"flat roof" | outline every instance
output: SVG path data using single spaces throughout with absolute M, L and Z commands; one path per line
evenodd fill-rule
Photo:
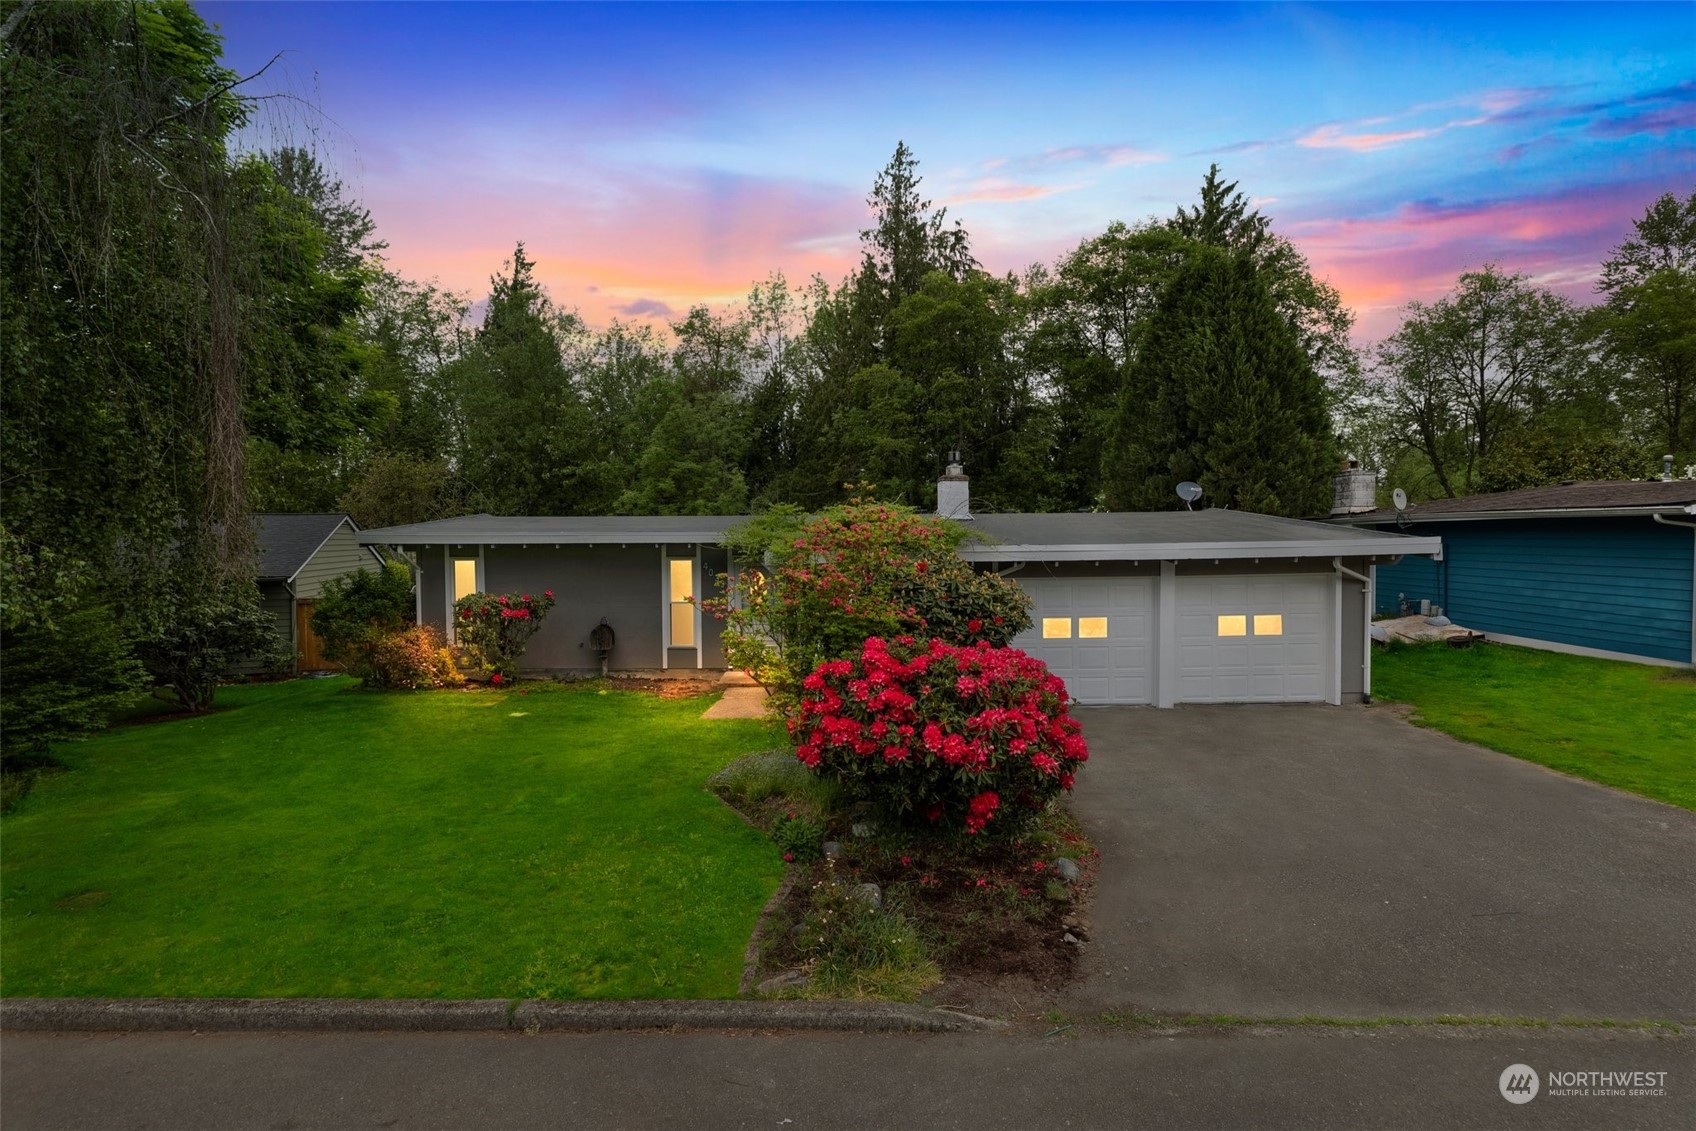
M 374 545 L 421 545 L 588 544 L 619 542 L 656 543 L 717 543 L 729 527 L 746 520 L 748 516 L 496 516 L 483 514 L 360 531 L 360 543 Z
M 1384 557 L 1439 554 L 1440 538 L 1386 533 L 1230 510 L 1210 509 L 1200 511 L 974 515 L 969 527 L 984 540 L 966 544 L 961 555 L 973 561 L 1066 560 L 1158 560 L 1322 557 Z M 657 516 L 504 517 L 478 515 L 362 531 L 358 539 L 366 545 L 465 545 L 655 543 L 719 543 L 726 529 L 746 520 L 747 516 Z

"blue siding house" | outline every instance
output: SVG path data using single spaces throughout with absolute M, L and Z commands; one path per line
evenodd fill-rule
M 1379 511 L 1336 517 L 1332 521 L 1409 534 L 1441 536 L 1444 548 L 1440 559 L 1410 557 L 1376 570 L 1377 612 L 1390 615 L 1428 599 L 1458 624 L 1505 642 L 1613 658 L 1689 666 L 1696 662 L 1696 479 L 1616 482 L 1584 482 L 1416 504 L 1401 514 Z

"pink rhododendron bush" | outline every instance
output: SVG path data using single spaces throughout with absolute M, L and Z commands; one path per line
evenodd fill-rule
M 491 675 L 492 682 L 498 683 L 517 676 L 519 662 L 530 639 L 540 628 L 543 620 L 556 603 L 554 591 L 546 589 L 541 595 L 472 593 L 454 603 L 457 639 L 476 665 Z
M 1088 758 L 1080 724 L 1068 713 L 1065 686 L 1042 662 L 1014 648 L 982 642 L 966 646 L 904 636 L 868 638 L 854 658 L 824 661 L 804 680 L 799 706 L 788 720 L 798 759 L 817 773 L 839 780 L 850 798 L 873 804 L 892 820 L 937 830 L 1001 836 L 1017 833 L 1072 783 L 1077 767 Z
M 823 662 L 858 655 L 867 638 L 892 639 L 904 634 L 962 645 L 984 639 L 1000 646 L 1031 625 L 1029 597 L 1009 578 L 976 569 L 958 555 L 958 548 L 972 535 L 962 524 L 916 513 L 909 507 L 857 499 L 811 516 L 781 508 L 730 531 L 726 540 L 744 567 L 733 577 L 723 577 L 726 597 L 702 602 L 707 610 L 724 621 L 723 643 L 729 664 L 752 673 L 771 692 L 773 707 L 785 717 L 793 712 L 804 678 Z

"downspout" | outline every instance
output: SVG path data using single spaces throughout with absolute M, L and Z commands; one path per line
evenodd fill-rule
M 1341 557 L 1335 557 L 1332 562 L 1333 568 L 1339 575 L 1359 581 L 1362 585 L 1363 597 L 1363 680 L 1362 703 L 1371 704 L 1371 640 L 1370 631 L 1373 609 L 1373 579 L 1367 575 L 1359 573 L 1343 565 Z
M 1000 577 L 1007 577 L 1024 569 L 1027 563 L 1023 561 L 1020 561 L 1007 568 L 995 571 Z

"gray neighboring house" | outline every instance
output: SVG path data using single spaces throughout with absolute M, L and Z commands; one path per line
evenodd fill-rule
M 939 492 L 946 516 L 969 524 L 984 540 L 966 545 L 964 558 L 1014 578 L 1034 599 L 1034 626 L 1013 643 L 1045 661 L 1081 703 L 1173 705 L 1195 702 L 1347 702 L 1370 696 L 1369 624 L 1376 568 L 1407 557 L 1439 554 L 1442 541 L 1234 511 L 972 515 L 965 476 L 952 467 Z M 589 634 L 604 618 L 617 635 L 610 667 L 626 671 L 722 670 L 724 662 L 717 623 L 688 600 L 712 594 L 715 575 L 733 568 L 718 540 L 745 516 L 673 517 L 498 517 L 480 515 L 361 532 L 361 544 L 387 547 L 416 568 L 417 618 L 450 633 L 453 601 L 469 592 L 555 592 L 559 604 L 529 645 L 524 669 L 539 673 L 580 673 L 597 669 Z
M 313 514 L 267 513 L 256 515 L 257 575 L 262 608 L 269 614 L 294 656 L 293 672 L 332 670 L 337 666 L 321 658 L 318 638 L 311 632 L 309 622 L 315 600 L 321 593 L 325 582 L 357 570 L 381 568 L 384 560 L 379 550 L 360 544 L 358 525 L 345 513 Z M 266 675 L 257 662 L 245 661 L 234 666 L 232 675 Z

